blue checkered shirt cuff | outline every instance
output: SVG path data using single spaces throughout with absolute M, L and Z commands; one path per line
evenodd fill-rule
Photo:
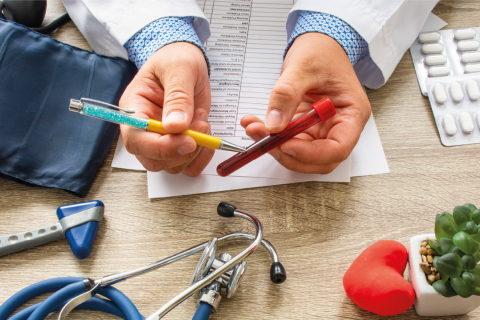
M 368 44 L 352 27 L 342 20 L 334 16 L 325 13 L 306 11 L 301 11 L 298 18 L 295 28 L 291 35 L 286 48 L 284 56 L 285 56 L 296 38 L 304 33 L 313 32 L 319 32 L 327 35 L 333 38 L 343 47 L 347 54 L 351 63 L 353 66 L 364 57 L 368 55 L 369 51 Z
M 129 59 L 140 69 L 150 56 L 165 45 L 176 42 L 188 42 L 197 45 L 202 51 L 206 60 L 209 71 L 210 69 L 210 64 L 205 50 L 194 29 L 193 25 L 194 17 L 167 17 L 158 19 L 145 27 L 138 32 L 123 45 L 127 51 Z

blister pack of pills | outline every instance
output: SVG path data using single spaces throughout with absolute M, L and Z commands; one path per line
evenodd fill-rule
M 480 74 L 474 75 L 465 74 L 446 77 L 428 78 L 425 83 L 432 110 L 441 140 L 443 145 L 448 146 L 462 145 L 467 144 L 480 143 Z
M 445 77 L 464 74 L 474 74 L 480 72 L 480 28 L 476 27 L 465 29 L 453 29 L 430 32 L 420 34 L 410 49 L 419 84 L 423 95 L 427 96 L 427 91 L 426 80 L 432 78 Z

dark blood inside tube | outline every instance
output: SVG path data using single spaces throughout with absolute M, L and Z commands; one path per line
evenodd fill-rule
M 290 122 L 282 132 L 275 134 L 271 134 L 258 142 L 250 146 L 245 153 L 239 153 L 218 165 L 217 172 L 220 176 L 227 176 L 276 147 L 287 141 L 319 122 L 324 122 L 335 115 L 336 111 L 331 101 L 327 98 L 322 99 L 313 104 L 313 109 Z

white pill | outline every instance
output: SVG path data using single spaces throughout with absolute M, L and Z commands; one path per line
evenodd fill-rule
M 423 33 L 419 35 L 419 41 L 422 43 L 426 43 L 437 42 L 440 38 L 440 34 L 437 32 L 431 32 L 427 33 Z
M 463 41 L 459 41 L 457 47 L 459 51 L 474 51 L 478 49 L 480 45 L 479 41 L 475 40 L 461 40 Z
M 476 81 L 471 79 L 467 83 L 467 94 L 471 100 L 475 101 L 479 99 L 480 97 L 480 90 Z
M 455 102 L 460 102 L 463 100 L 464 96 L 462 88 L 459 82 L 454 81 L 454 82 L 451 83 L 450 88 L 450 94 L 452 98 Z
M 444 45 L 439 43 L 434 43 L 436 44 L 426 44 L 422 46 L 422 52 L 425 54 L 438 54 L 442 52 L 444 48 Z
M 472 39 L 474 38 L 476 33 L 474 29 L 464 29 L 460 30 L 457 30 L 454 35 L 454 38 L 457 40 L 461 40 Z
M 465 73 L 475 73 L 480 72 L 480 64 L 478 63 L 474 64 L 466 64 L 465 67 Z
M 461 57 L 461 61 L 464 63 L 480 62 L 480 52 L 466 52 L 468 53 L 463 53 Z
M 447 60 L 446 56 L 440 54 L 436 54 L 434 55 L 427 55 L 425 59 L 425 64 L 429 66 L 441 65 L 445 65 L 445 64 Z
M 446 114 L 443 118 L 443 127 L 447 135 L 451 135 L 450 136 L 455 134 L 457 130 L 454 117 L 450 114 Z
M 472 132 L 474 128 L 474 125 L 471 117 L 469 113 L 467 112 L 462 112 L 460 116 L 460 125 L 463 131 L 464 132 L 468 134 Z
M 438 83 L 433 87 L 433 91 L 434 97 L 436 102 L 440 104 L 444 104 L 446 102 L 447 98 L 447 96 L 445 88 L 442 83 Z
M 429 68 L 428 73 L 429 77 L 438 77 L 445 76 L 449 75 L 451 70 L 450 67 L 446 66 L 437 66 L 435 67 L 431 67 Z

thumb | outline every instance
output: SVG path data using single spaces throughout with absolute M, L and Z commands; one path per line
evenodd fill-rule
M 166 75 L 162 80 L 162 84 L 164 88 L 164 99 L 162 119 L 163 126 L 168 133 L 180 133 L 188 129 L 189 126 L 192 121 L 194 110 L 194 100 L 195 78 L 192 73 L 177 66 L 174 74 Z
M 303 81 L 290 72 L 286 71 L 281 76 L 275 85 L 271 93 L 266 117 L 265 126 L 270 133 L 277 133 L 282 131 L 292 119 L 300 102 L 307 89 L 303 87 Z

